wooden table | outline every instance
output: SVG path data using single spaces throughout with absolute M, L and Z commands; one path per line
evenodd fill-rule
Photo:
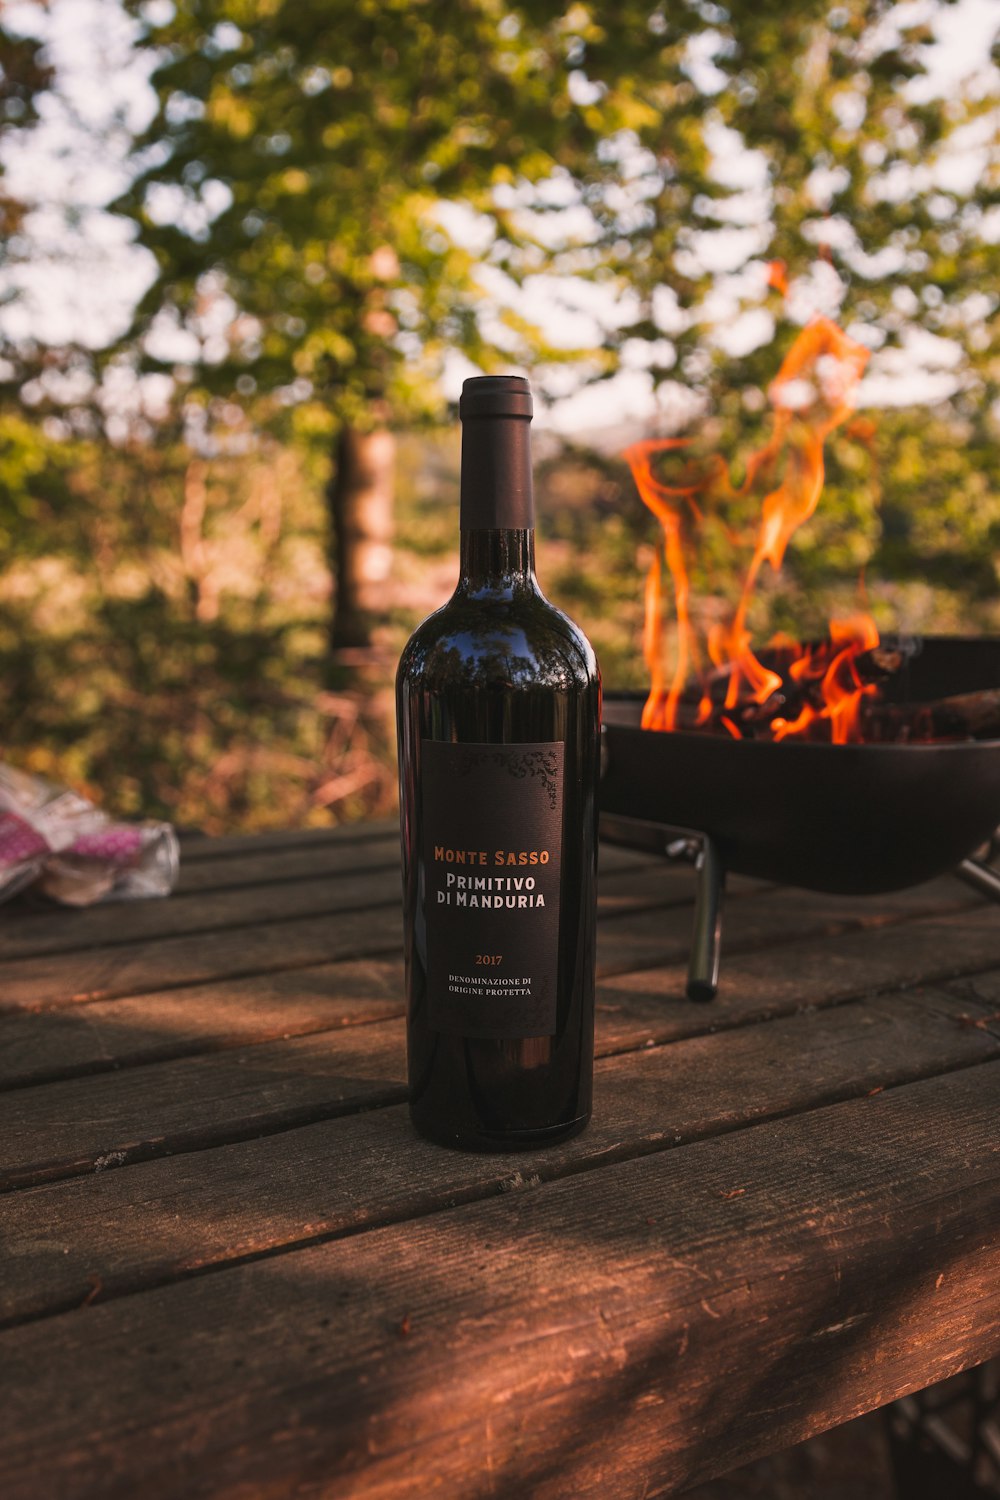
M 709 1007 L 682 998 L 692 896 L 690 873 L 607 848 L 602 871 L 597 1083 L 594 1123 L 581 1138 L 541 1153 L 485 1158 L 438 1150 L 411 1135 L 405 1104 L 396 833 L 385 824 L 331 832 L 189 842 L 179 893 L 169 900 L 71 913 L 9 908 L 0 919 L 2 969 L 0 1205 L 0 1470 L 4 1500 L 72 1497 L 498 1496 L 529 1500 L 662 1495 L 823 1429 L 1000 1352 L 1000 914 L 953 879 L 887 897 L 851 900 L 735 882 L 728 904 L 722 993 Z

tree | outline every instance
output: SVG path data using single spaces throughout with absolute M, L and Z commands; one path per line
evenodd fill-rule
M 631 358 L 649 370 L 653 384 L 695 395 L 728 453 L 760 440 L 764 390 L 797 326 L 814 309 L 837 313 L 888 362 L 959 359 L 937 426 L 963 438 L 993 475 L 997 451 L 989 415 L 997 396 L 996 165 L 962 182 L 962 142 L 996 140 L 996 73 L 977 95 L 938 99 L 920 85 L 934 33 L 890 0 L 649 4 L 534 4 L 521 10 L 480 0 L 429 5 L 405 1 L 181 0 L 169 21 L 146 23 L 146 44 L 160 48 L 157 113 L 137 147 L 135 184 L 117 207 L 133 217 L 158 266 L 129 337 L 152 365 L 171 320 L 191 335 L 192 403 L 240 394 L 256 420 L 336 447 L 330 497 L 339 584 L 334 643 L 364 641 L 375 568 L 388 540 L 393 426 L 440 413 L 439 379 L 448 350 L 460 350 L 484 369 L 509 361 L 534 366 L 543 383 L 554 361 L 577 357 L 589 379 L 605 379 Z M 620 306 L 594 350 L 556 351 L 510 307 L 489 307 L 482 266 L 510 287 L 547 269 L 600 281 Z M 829 516 L 856 528 L 843 560 L 853 568 L 879 545 L 873 490 L 841 440 L 835 444 Z M 1000 538 L 994 477 L 980 486 L 974 530 L 980 549 Z M 786 309 L 767 284 L 766 261 L 784 260 L 793 289 Z
M 37 39 L 17 34 L 0 22 L 0 267 L 25 255 L 26 243 L 22 236 L 26 205 L 9 191 L 3 181 L 6 145 L 11 138 L 31 129 L 37 120 L 37 100 L 51 83 L 51 71 L 42 58 L 42 48 Z M 0 351 L 6 361 L 16 352 L 0 324 Z
M 540 2 L 523 13 L 481 0 L 426 5 L 403 0 L 277 0 L 181 0 L 169 21 L 146 25 L 146 44 L 163 50 L 153 78 L 160 106 L 138 146 L 136 180 L 117 208 L 133 217 L 156 258 L 157 274 L 139 308 L 130 338 L 155 363 L 154 329 L 171 320 L 197 338 L 197 376 L 203 394 L 241 392 L 261 420 L 284 421 L 301 434 L 333 440 L 337 454 L 329 496 L 339 585 L 332 636 L 335 646 L 367 641 L 367 611 L 389 534 L 393 424 L 441 412 L 438 381 L 447 351 L 455 348 L 486 369 L 510 358 L 526 338 L 535 358 L 554 353 L 510 314 L 488 335 L 479 316 L 484 294 L 473 276 L 476 260 L 442 220 L 441 203 L 459 201 L 479 222 L 488 261 L 508 272 L 545 261 L 541 246 L 497 200 L 498 186 L 547 181 L 558 171 L 574 181 L 600 171 L 598 149 L 614 133 L 639 125 L 649 109 L 636 103 L 633 73 L 645 56 L 622 28 L 614 75 L 595 103 L 579 69 L 590 37 L 601 34 L 585 7 Z M 233 311 L 223 337 L 209 330 L 212 302 Z M 642 11 L 625 7 L 633 26 Z
M 901 396 L 884 387 L 890 409 L 878 416 L 875 467 L 841 434 L 831 445 L 827 494 L 806 546 L 795 550 L 786 570 L 806 585 L 831 569 L 854 575 L 865 562 L 899 594 L 932 582 L 954 590 L 954 623 L 962 629 L 962 601 L 996 599 L 1000 534 L 1000 76 L 984 51 L 972 82 L 933 87 L 934 44 L 968 22 L 946 2 L 918 15 L 888 0 L 807 0 L 794 6 L 734 0 L 698 7 L 706 22 L 694 49 L 682 7 L 660 4 L 650 15 L 662 76 L 636 93 L 658 119 L 636 128 L 631 223 L 616 222 L 605 194 L 584 188 L 606 238 L 625 232 L 636 314 L 613 334 L 618 349 L 638 348 L 657 385 L 695 396 L 711 442 L 730 457 L 760 445 L 767 416 L 765 391 L 799 326 L 817 310 L 835 317 L 874 351 L 870 374 L 903 380 Z M 792 290 L 785 300 L 766 267 L 782 261 Z M 600 51 L 593 48 L 587 64 L 600 77 Z M 919 601 L 914 601 L 909 628 L 921 627 Z
M 23 533 L 36 505 L 58 479 L 59 459 L 44 435 L 25 417 L 17 396 L 22 385 L 38 369 L 44 354 L 33 342 L 14 339 L 0 317 L 0 550 L 9 552 Z M 4 180 L 5 153 L 10 143 L 32 129 L 37 120 L 39 98 L 51 84 L 51 71 L 43 59 L 41 45 L 35 38 L 18 35 L 0 21 L 0 279 L 5 270 L 30 257 L 30 239 L 25 222 L 29 207 L 10 191 Z M 0 307 L 15 296 L 4 278 L 4 289 L 0 294 Z

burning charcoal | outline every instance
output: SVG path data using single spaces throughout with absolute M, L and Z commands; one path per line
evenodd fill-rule
M 877 702 L 866 705 L 862 716 L 865 740 L 874 743 L 917 743 L 1000 738 L 1000 689 L 988 689 L 980 691 L 951 696 L 927 704 L 889 704 Z
M 921 643 L 916 637 L 898 638 L 893 644 L 883 643 L 856 658 L 856 664 L 863 682 L 881 682 L 895 675 L 915 656 L 919 654 Z
M 912 640 L 898 642 L 894 646 L 882 645 L 863 654 L 856 660 L 863 671 L 870 670 L 878 674 L 866 678 L 867 681 L 881 681 L 896 674 L 918 651 L 918 643 Z
M 765 739 L 784 738 L 791 724 L 797 737 L 825 742 L 831 738 L 831 708 L 848 700 L 857 704 L 899 671 L 919 650 L 919 643 L 911 640 L 859 650 L 860 643 L 826 640 L 806 648 L 785 646 L 762 654 L 766 668 L 780 677 L 780 684 L 761 701 L 745 696 L 728 706 L 725 702 L 737 664 L 729 663 L 708 674 L 701 685 L 690 689 L 678 705 L 678 727 L 713 734 L 727 734 L 737 738 Z M 704 709 L 706 701 L 712 704 L 707 716 Z

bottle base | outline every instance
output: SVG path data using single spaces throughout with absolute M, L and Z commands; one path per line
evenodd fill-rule
M 411 1107 L 410 1116 L 414 1128 L 419 1135 L 435 1144 L 454 1150 L 483 1154 L 503 1154 L 542 1148 L 555 1144 L 579 1134 L 585 1129 L 591 1117 L 589 1112 L 571 1121 L 542 1129 L 502 1132 L 470 1131 L 423 1120 Z

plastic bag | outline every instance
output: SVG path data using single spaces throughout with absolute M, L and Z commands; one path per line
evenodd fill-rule
M 0 902 L 32 884 L 55 901 L 72 906 L 86 906 L 102 900 L 129 900 L 168 895 L 177 880 L 180 847 L 171 824 L 156 822 L 129 824 L 115 822 L 78 794 L 0 762 Z

